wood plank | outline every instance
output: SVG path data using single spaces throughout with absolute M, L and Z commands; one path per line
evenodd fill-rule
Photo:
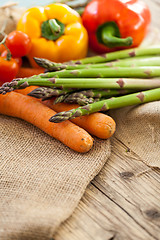
M 160 171 L 149 168 L 145 164 L 141 162 L 137 155 L 132 151 L 128 151 L 128 147 L 124 145 L 118 139 L 114 138 L 112 140 L 112 155 L 100 173 L 92 182 L 87 189 L 78 207 L 75 211 L 72 217 L 61 226 L 54 239 L 59 240 L 68 239 L 66 240 L 93 239 L 99 240 L 116 239 L 133 239 L 156 240 L 160 239 Z

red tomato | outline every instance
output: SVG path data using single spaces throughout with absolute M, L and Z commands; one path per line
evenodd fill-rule
M 28 35 L 20 31 L 16 31 L 16 30 L 8 34 L 6 41 L 6 44 L 9 49 L 10 50 L 13 57 L 21 57 L 27 55 L 31 49 L 31 40 Z
M 6 60 L 6 58 L 2 57 L 0 57 L 0 85 L 1 85 L 5 82 L 9 82 L 14 78 L 15 78 L 18 72 L 19 68 L 19 67 L 15 59 L 11 58 L 11 60 Z
M 22 65 L 22 58 L 20 57 L 14 58 L 16 61 L 19 67 L 19 69 Z M 1 57 L 6 57 L 8 52 L 6 49 L 5 52 L 4 50 L 1 54 Z

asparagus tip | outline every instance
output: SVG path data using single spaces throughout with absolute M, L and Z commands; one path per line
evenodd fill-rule
M 49 121 L 49 122 L 58 123 L 65 121 L 63 119 L 63 117 L 62 117 L 57 114 L 56 114 L 50 118 Z
M 45 68 L 46 69 L 45 72 L 52 71 L 57 71 L 62 70 L 66 68 L 66 65 L 62 64 L 58 64 L 47 59 L 43 58 L 33 57 L 35 58 L 33 58 L 36 63 L 41 67 Z
M 70 111 L 66 111 L 64 112 L 60 112 L 56 114 L 49 119 L 50 122 L 59 123 L 70 119 L 72 115 Z
M 14 86 L 18 85 L 17 84 L 17 82 L 5 82 L 0 88 L 0 94 L 3 94 L 4 95 L 8 92 L 10 92 L 14 90 Z

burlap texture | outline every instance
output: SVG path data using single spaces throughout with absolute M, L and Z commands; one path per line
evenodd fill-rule
M 159 101 L 155 102 L 147 103 L 146 104 L 119 109 L 110 111 L 110 115 L 113 117 L 116 122 L 117 126 L 117 130 L 115 136 L 120 140 L 127 146 L 129 146 L 129 151 L 132 151 L 139 156 L 141 160 L 149 166 L 156 167 L 160 168 L 160 102 Z
M 110 154 L 110 144 L 108 140 L 100 140 L 96 139 L 92 150 L 85 154 L 76 153 L 58 141 L 52 138 L 35 127 L 21 120 L 0 115 L 0 201 L 0 240 L 42 240 L 50 239 L 59 225 L 70 216 L 77 205 L 84 192 L 87 185 L 100 170 L 106 161 Z

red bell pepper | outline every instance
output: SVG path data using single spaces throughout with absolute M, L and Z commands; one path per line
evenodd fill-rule
M 137 47 L 141 43 L 145 36 L 151 19 L 150 11 L 147 5 L 143 1 L 137 0 L 92 0 L 86 7 L 84 12 L 82 16 L 83 23 L 88 32 L 89 38 L 90 47 L 95 51 L 99 53 L 103 53 L 131 47 Z

